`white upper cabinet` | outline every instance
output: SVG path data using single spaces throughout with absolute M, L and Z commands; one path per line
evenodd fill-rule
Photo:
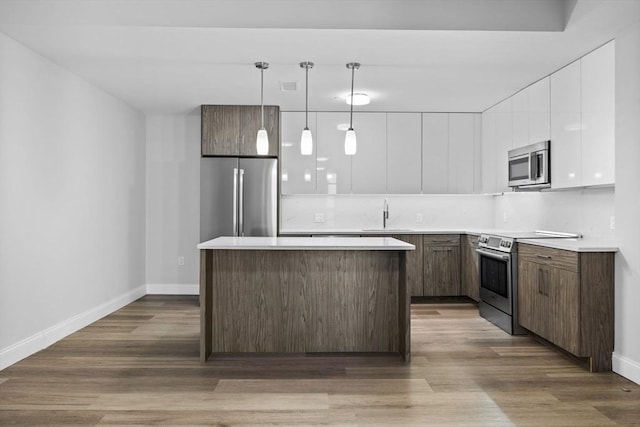
M 305 112 L 281 112 L 281 148 L 280 152 L 281 158 L 281 188 L 282 194 L 311 194 L 316 193 L 316 162 L 317 144 L 316 121 L 316 112 L 309 113 L 309 129 L 311 130 L 314 141 L 314 145 L 312 155 L 301 155 L 300 148 L 301 133 L 305 126 Z
M 496 118 L 495 127 L 496 125 L 496 188 L 498 192 L 512 191 L 508 184 L 508 151 L 512 149 L 513 134 L 512 119 L 512 98 L 509 98 L 495 106 Z
M 345 156 L 344 145 L 345 134 L 349 124 L 349 113 L 340 112 L 335 113 L 317 112 L 317 131 L 315 148 L 317 146 L 317 194 L 343 194 L 351 192 L 351 161 L 353 156 Z M 360 144 L 360 136 L 356 130 L 359 146 Z
M 483 193 L 494 193 L 497 191 L 496 182 L 496 120 L 495 106 L 482 113 L 482 151 L 481 155 L 482 163 L 482 177 L 481 181 Z
M 363 112 L 353 114 L 353 127 L 356 133 L 357 141 L 357 153 L 352 156 L 352 179 L 351 192 L 357 194 L 382 194 L 386 193 L 387 173 L 386 152 L 387 148 L 386 131 L 386 113 L 371 113 Z
M 578 60 L 553 74 L 550 79 L 551 141 L 551 178 L 552 188 L 562 188 L 582 186 L 581 110 L 581 61 Z
M 450 113 L 448 126 L 449 130 L 448 145 L 448 193 L 473 193 L 474 189 L 474 137 L 475 133 L 474 124 L 474 114 L 466 113 Z
M 448 193 L 448 139 L 449 127 L 448 122 L 449 114 L 445 113 L 423 113 L 422 118 L 422 189 L 424 194 L 444 193 Z
M 526 88 L 528 96 L 528 144 L 532 144 L 544 141 L 550 140 L 550 78 L 547 77 Z M 516 148 L 515 143 L 515 133 L 514 136 L 514 148 Z
M 512 96 L 513 120 L 513 148 L 517 148 L 525 146 L 529 144 L 529 88 L 526 88 Z
M 615 182 L 615 43 L 613 41 L 585 56 L 581 59 L 582 75 L 582 103 L 582 180 L 584 186 L 611 184 Z
M 478 113 L 473 113 L 474 121 L 474 176 L 473 193 L 480 193 L 483 191 L 482 184 L 482 172 L 483 174 L 482 161 L 483 152 L 482 147 L 482 137 L 483 133 L 482 120 L 482 114 Z
M 387 113 L 387 192 L 398 194 L 417 194 L 421 192 L 421 153 L 422 149 L 421 132 L 421 113 Z

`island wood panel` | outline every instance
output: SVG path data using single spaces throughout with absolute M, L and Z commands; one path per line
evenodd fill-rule
M 213 155 L 237 156 L 239 148 L 240 106 L 230 105 L 202 105 L 201 110 L 201 152 L 202 156 Z
M 397 253 L 390 254 L 382 251 L 307 251 L 299 253 L 309 258 L 308 271 L 304 287 L 305 292 L 307 352 L 399 352 L 398 311 L 398 277 L 399 273 Z
M 211 278 L 201 280 L 204 305 L 202 311 L 212 311 L 211 321 L 213 326 L 209 335 L 207 325 L 202 325 L 202 340 L 211 340 L 211 351 L 205 343 L 201 344 L 201 359 L 206 360 L 212 352 L 400 352 L 408 360 L 408 341 L 399 335 L 409 333 L 408 325 L 401 325 L 401 315 L 407 312 L 409 303 L 406 291 L 406 284 L 400 264 L 402 251 L 337 251 L 203 250 L 203 263 L 210 267 L 203 274 Z M 406 307 L 402 313 L 399 308 L 399 295 L 403 295 Z M 213 300 L 210 307 L 205 304 Z
M 392 235 L 391 237 L 415 245 L 415 250 L 406 252 L 406 275 L 407 285 L 410 296 L 423 296 L 423 235 L 404 235 Z

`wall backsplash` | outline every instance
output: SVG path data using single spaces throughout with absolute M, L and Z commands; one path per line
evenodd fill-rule
M 385 195 L 282 195 L 281 200 L 281 230 L 286 230 L 368 229 L 381 228 L 383 207 Z M 389 218 L 387 224 L 388 228 L 430 229 L 439 228 L 492 228 L 494 213 L 494 196 L 486 195 L 389 195 Z M 324 215 L 324 222 L 316 222 L 316 214 Z M 417 222 L 417 214 L 422 214 L 422 222 Z
M 552 192 L 522 192 L 499 195 L 388 195 L 390 213 L 387 228 L 430 229 L 451 229 L 488 228 L 515 230 L 530 230 L 539 229 L 582 233 L 586 237 L 602 237 L 613 238 L 615 230 L 611 229 L 611 219 L 614 215 L 614 187 L 608 188 L 590 188 Z M 316 230 L 356 230 L 381 228 L 384 195 L 282 195 L 281 200 L 281 231 Z M 422 214 L 422 222 L 418 222 L 418 214 Z
M 587 237 L 608 237 L 613 238 L 615 230 L 610 229 L 611 219 L 615 214 L 614 203 L 615 190 L 612 186 L 608 188 L 588 188 L 565 191 L 547 192 L 531 192 L 509 193 L 495 197 L 494 217 L 494 226 L 498 228 L 519 229 L 540 229 L 558 231 L 578 232 Z

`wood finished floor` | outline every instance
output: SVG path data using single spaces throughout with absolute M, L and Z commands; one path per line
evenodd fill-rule
M 412 305 L 412 362 L 407 366 L 397 357 L 378 356 L 366 357 L 297 356 L 225 357 L 203 364 L 199 362 L 199 309 L 196 297 L 147 296 L 139 300 L 0 373 L 0 425 L 98 424 L 103 425 L 150 424 L 175 425 L 262 425 L 427 426 L 575 426 L 640 425 L 640 387 L 613 373 L 590 374 L 581 364 L 531 338 L 509 336 L 478 316 L 477 307 L 469 303 L 425 304 Z

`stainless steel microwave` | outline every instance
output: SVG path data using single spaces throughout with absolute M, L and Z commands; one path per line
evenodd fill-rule
M 508 151 L 508 185 L 517 189 L 528 189 L 549 188 L 551 184 L 550 177 L 550 142 L 549 140 Z

